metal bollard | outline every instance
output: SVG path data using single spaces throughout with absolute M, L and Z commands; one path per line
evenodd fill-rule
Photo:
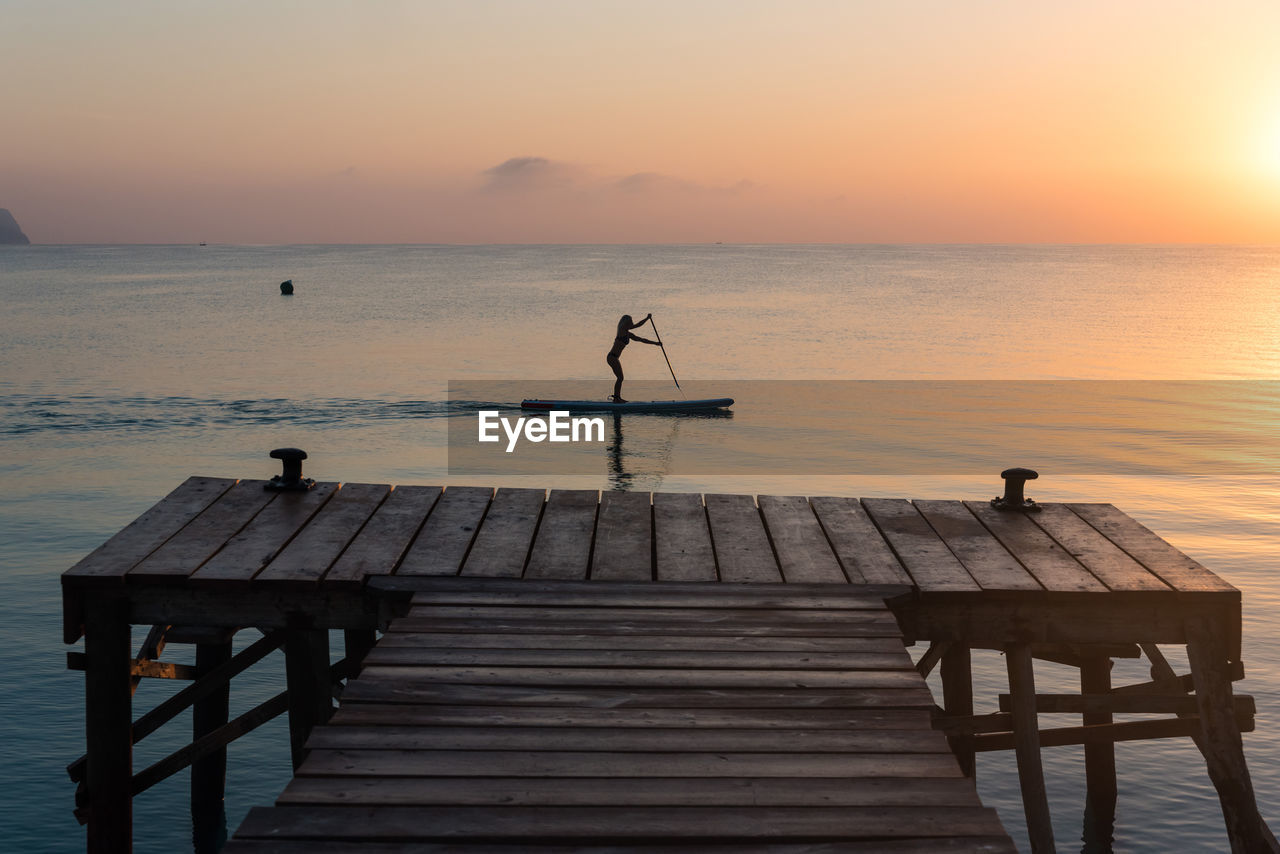
M 1025 468 L 1011 468 L 1001 472 L 1001 476 L 1006 483 L 1004 496 L 993 498 L 990 503 L 993 508 L 1000 511 L 1037 512 L 1042 508 L 1034 501 L 1024 497 L 1024 485 L 1026 480 L 1039 478 L 1038 472 Z
M 267 489 L 282 491 L 304 491 L 312 488 L 316 482 L 312 479 L 302 477 L 302 461 L 308 457 L 306 452 L 297 448 L 279 448 L 270 451 L 270 458 L 282 460 L 283 464 L 283 470 L 281 474 L 274 477 L 263 486 Z

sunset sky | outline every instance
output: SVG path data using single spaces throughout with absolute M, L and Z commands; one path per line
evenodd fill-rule
M 0 0 L 0 201 L 37 243 L 590 242 L 1280 242 L 1280 3 L 1275 0 L 1050 2 L 853 2 L 715 0 L 436 2 L 81 2 Z

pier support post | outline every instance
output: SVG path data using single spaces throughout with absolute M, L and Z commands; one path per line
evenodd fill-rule
M 132 780 L 131 637 L 127 603 L 123 598 L 104 595 L 85 598 L 85 644 L 86 784 L 89 801 L 87 849 L 90 854 L 116 854 L 132 851 Z
M 1053 854 L 1055 847 L 1040 750 L 1033 666 L 1030 645 L 1016 644 L 1006 648 L 1006 663 L 1010 688 L 1014 741 L 1022 798 L 1031 848 L 1034 854 Z
M 1086 796 L 1083 839 L 1087 850 L 1110 851 L 1112 846 L 1117 798 L 1116 768 L 1113 742 L 1085 744 Z M 1080 671 L 1081 694 L 1110 694 L 1112 661 L 1109 657 L 1090 656 L 1081 660 Z M 1085 712 L 1081 720 L 1084 726 L 1113 723 L 1113 715 L 1109 712 Z
M 376 632 L 372 629 L 349 629 L 344 631 L 345 658 L 348 666 L 347 671 L 350 676 L 354 676 L 358 674 L 362 666 L 363 659 L 376 643 Z
M 971 662 L 971 649 L 962 642 L 954 642 L 942 656 L 940 664 L 940 674 L 942 683 L 944 710 L 947 716 L 972 716 L 974 707 L 973 700 Z M 964 736 L 948 737 L 949 745 L 966 777 L 974 778 L 976 770 L 975 755 L 972 737 Z
M 197 852 L 217 852 L 226 840 L 225 789 L 227 750 L 225 746 L 192 763 L 190 801 L 194 847 Z M 229 718 L 230 680 L 193 704 L 193 742 L 226 724 Z M 229 637 L 225 640 L 198 643 L 196 647 L 196 666 L 198 679 L 232 659 L 232 644 Z
M 1210 618 L 1198 617 L 1186 621 L 1187 652 L 1194 684 L 1201 724 L 1200 746 L 1205 758 L 1209 775 L 1218 793 L 1232 851 L 1238 854 L 1245 852 L 1274 852 L 1280 849 L 1258 812 L 1250 775 L 1244 758 L 1241 734 L 1235 718 L 1233 693 L 1229 677 L 1227 645 Z
M 306 757 L 305 743 L 314 727 L 326 722 L 332 713 L 332 692 L 327 631 L 322 629 L 289 629 L 286 634 L 285 648 L 288 697 L 288 712 L 292 761 L 295 771 Z

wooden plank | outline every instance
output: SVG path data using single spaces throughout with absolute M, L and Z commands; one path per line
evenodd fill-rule
M 306 527 L 256 576 L 255 583 L 314 584 L 320 580 L 389 494 L 390 486 L 358 483 L 343 485 L 332 499 L 321 508 Z
M 878 610 L 883 607 L 885 598 L 909 592 L 906 585 L 845 585 L 785 583 L 749 584 L 684 582 L 674 581 L 659 584 L 618 582 L 603 586 L 590 581 L 542 581 L 530 579 L 422 578 L 398 581 L 407 585 L 402 590 L 412 590 L 412 604 L 518 605 L 537 600 L 539 605 L 606 607 L 727 607 L 754 609 L 800 608 L 813 609 L 859 609 Z M 371 583 L 380 588 L 391 579 L 372 579 Z
M 749 688 L 872 688 L 876 687 L 909 688 L 919 684 L 920 676 L 912 670 L 839 671 L 821 670 L 716 669 L 682 670 L 657 669 L 555 668 L 481 666 L 467 668 L 404 665 L 396 666 L 370 666 L 362 670 L 361 678 L 370 681 L 382 679 L 404 683 L 534 686 Z
M 264 489 L 264 480 L 245 480 L 235 484 L 181 530 L 129 571 L 130 578 L 145 578 L 149 580 L 172 579 L 184 580 L 221 548 L 278 494 Z
M 525 489 L 502 487 L 496 491 L 488 512 L 462 569 L 462 575 L 521 578 L 545 503 L 546 491 L 539 489 Z
M 736 728 L 753 731 L 805 729 L 871 730 L 896 729 L 928 729 L 933 726 L 929 709 L 888 709 L 782 707 L 761 709 L 743 708 L 592 708 L 485 705 L 368 704 L 344 703 L 331 720 L 332 725 L 371 726 L 403 725 L 424 726 L 517 726 L 562 727 L 584 730 L 600 727 L 657 728 L 685 728 L 689 727 Z
M 601 496 L 590 575 L 592 580 L 609 581 L 649 581 L 654 577 L 652 512 L 649 493 L 606 491 Z
M 771 546 L 761 517 L 752 496 L 709 494 L 704 499 L 720 577 L 722 581 L 755 583 L 783 581 L 782 576 Z
M 245 585 L 279 553 L 333 495 L 337 489 L 336 483 L 318 483 L 310 490 L 303 492 L 282 492 L 260 512 L 214 556 L 189 577 L 193 583 L 204 584 Z
M 915 507 L 904 499 L 863 498 L 862 504 L 918 587 L 923 591 L 978 591 L 979 586 Z
M 1071 503 L 1066 506 L 1123 550 L 1175 589 L 1186 592 L 1238 592 L 1233 586 L 1112 505 L 1108 504 Z
M 964 502 L 974 514 L 1027 569 L 1047 591 L 1106 591 L 1107 587 L 1066 551 L 1023 513 L 997 511 L 987 502 Z
M 654 493 L 652 497 L 656 572 L 658 580 L 666 582 L 677 581 L 705 582 L 717 580 L 715 557 L 702 496 L 695 493 Z
M 758 652 L 883 653 L 906 654 L 900 638 L 891 636 L 863 637 L 779 637 L 652 635 L 544 634 L 523 637 L 501 634 L 488 635 L 477 633 L 460 634 L 400 631 L 400 621 L 394 621 L 378 643 L 379 649 L 415 646 L 463 650 L 579 650 L 604 651 L 614 650 L 649 651 L 737 651 L 748 643 Z
M 720 625 L 731 623 L 750 625 L 798 625 L 835 626 L 853 623 L 880 622 L 890 618 L 890 611 L 883 605 L 877 610 L 859 608 L 850 610 L 783 608 L 770 610 L 702 607 L 673 608 L 609 607 L 588 608 L 545 605 L 535 597 L 520 606 L 446 605 L 413 605 L 404 619 L 459 620 L 492 620 L 498 622 L 528 622 L 548 625 L 553 629 L 562 625 L 592 623 L 663 624 L 679 630 L 685 627 L 705 624 Z
M 1014 590 L 1043 590 L 1040 584 L 960 501 L 941 501 L 915 500 L 915 507 L 983 589 Z
M 865 688 L 778 689 L 768 688 L 679 689 L 639 687 L 596 688 L 568 686 L 561 688 L 491 685 L 435 685 L 424 683 L 356 679 L 347 686 L 343 695 L 343 703 L 366 702 L 423 704 L 484 705 L 500 704 L 614 709 L 623 708 L 659 708 L 782 709 L 827 708 L 853 709 L 932 708 L 933 698 L 923 683 L 913 688 Z
M 961 776 L 953 757 L 947 752 L 913 754 L 805 752 L 623 752 L 492 750 L 314 750 L 308 755 L 306 773 L 319 776 L 432 777 L 626 777 L 745 777 L 760 776 L 817 778 L 877 777 L 900 778 L 926 777 L 941 778 Z
M 848 581 L 808 500 L 802 496 L 781 496 L 761 495 L 758 499 L 760 512 L 764 519 L 784 578 L 787 582 L 844 583 Z
M 64 584 L 99 580 L 122 580 L 127 572 L 189 523 L 236 483 L 235 479 L 202 477 L 190 477 L 140 516 L 62 574 Z
M 851 611 L 849 619 L 839 624 L 805 623 L 781 623 L 771 626 L 767 620 L 742 620 L 696 623 L 657 623 L 650 620 L 619 619 L 613 622 L 568 620 L 558 625 L 535 619 L 485 619 L 401 618 L 402 631 L 439 631 L 449 633 L 500 633 L 634 635 L 739 635 L 751 637 L 770 636 L 837 637 L 901 636 L 901 631 L 891 615 L 873 615 Z
M 938 806 L 979 806 L 972 786 L 954 778 L 803 778 L 588 778 L 584 779 L 496 777 L 492 778 L 335 778 L 295 777 L 276 802 L 282 805 L 340 803 L 372 805 L 499 805 L 517 800 L 521 805 L 570 806 L 800 806 L 817 803 L 833 806 L 906 806 L 925 803 Z
M 717 842 L 766 838 L 875 838 L 954 836 L 1004 836 L 1003 829 L 993 809 L 964 807 L 763 807 L 670 807 L 658 810 L 641 807 L 482 807 L 326 807 L 253 807 L 236 835 L 243 837 L 276 838 L 287 837 L 326 840 L 461 838 L 509 839 L 527 844 L 533 841 L 571 839 L 589 841 L 698 839 Z
M 895 584 L 912 585 L 913 581 L 896 557 L 857 498 L 813 497 L 810 502 L 850 582 L 854 583 Z
M 599 498 L 599 492 L 592 490 L 551 490 L 525 572 L 527 578 L 583 579 L 587 577 Z
M 380 646 L 368 653 L 364 660 L 367 665 L 430 665 L 565 667 L 629 667 L 649 669 L 675 668 L 688 669 L 762 669 L 901 670 L 910 668 L 910 660 L 904 651 L 837 653 L 760 651 L 753 647 L 731 651 L 680 650 L 672 651 L 640 651 L 585 649 L 574 650 L 446 649 L 399 646 Z
M 395 569 L 442 493 L 442 487 L 424 486 L 401 486 L 394 488 L 343 553 L 324 576 L 324 584 L 362 584 L 369 575 L 390 575 Z
M 845 839 L 833 843 L 804 841 L 798 842 L 775 841 L 753 843 L 750 850 L 758 854 L 902 854 L 1018 854 L 1011 839 L 1005 836 L 942 837 L 863 840 Z M 226 854 L 351 854 L 351 843 L 346 841 L 248 838 L 235 837 L 221 850 Z M 485 842 L 467 846 L 456 840 L 445 842 L 418 841 L 362 843 L 360 849 L 371 854 L 461 854 L 468 851 L 487 854 L 520 854 L 524 851 L 519 842 L 502 845 Z M 539 854 L 669 854 L 671 847 L 660 842 L 596 843 L 584 841 L 574 844 L 545 843 L 537 845 Z
M 1035 698 L 1036 711 L 1040 713 L 1065 713 L 1090 715 L 1104 713 L 1142 713 L 1192 715 L 1197 714 L 1197 697 L 1188 694 L 1162 695 L 1140 693 L 1126 694 L 1109 694 L 1037 694 Z M 1235 712 L 1246 715 L 1253 715 L 1256 711 L 1254 700 L 1250 695 L 1234 695 Z M 1009 694 L 998 694 L 999 708 L 1003 711 L 1011 711 L 1011 699 Z
M 1169 586 L 1110 541 L 1102 534 L 1062 504 L 1044 504 L 1041 512 L 1031 515 L 1032 520 L 1110 589 L 1114 591 L 1147 590 L 1169 590 Z
M 602 727 L 587 729 L 562 727 L 512 726 L 332 726 L 317 728 L 306 745 L 313 750 L 517 751 L 706 752 L 733 751 L 755 753 L 823 752 L 865 754 L 947 754 L 947 743 L 941 733 L 916 729 L 856 731 L 791 729 L 768 732 L 741 729 L 698 727 L 675 729 Z M 311 765 L 305 762 L 299 774 L 311 774 Z
M 397 576 L 428 575 L 456 575 L 460 568 L 490 503 L 494 490 L 486 487 L 454 486 L 447 488 L 436 502 L 414 542 L 395 571 Z

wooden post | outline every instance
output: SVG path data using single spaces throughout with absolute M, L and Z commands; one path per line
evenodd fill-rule
M 1218 626 L 1205 616 L 1186 620 L 1187 649 L 1201 721 L 1200 747 L 1205 758 L 1209 775 L 1218 793 L 1232 851 L 1236 853 L 1277 851 L 1276 841 L 1263 821 L 1258 811 L 1250 775 L 1245 761 L 1241 736 L 1235 717 L 1233 694 L 1228 672 L 1227 646 Z
M 371 629 L 349 629 L 344 631 L 345 658 L 348 664 L 348 673 L 353 676 L 359 673 L 365 655 L 372 649 L 376 642 L 376 632 Z
M 1112 846 L 1117 798 L 1116 768 L 1113 742 L 1085 744 L 1086 781 L 1087 785 L 1083 840 L 1088 850 L 1110 851 Z M 1109 657 L 1093 656 L 1082 659 L 1080 667 L 1081 694 L 1106 694 L 1110 692 L 1112 662 Z M 1113 723 L 1113 716 L 1108 711 L 1082 714 L 1082 722 L 1085 726 Z
M 1033 854 L 1052 854 L 1055 850 L 1054 838 L 1041 761 L 1032 656 L 1029 644 L 1015 644 L 1006 649 L 1006 662 L 1010 688 L 1015 749 L 1021 790 L 1029 838 Z
M 190 801 L 194 849 L 201 854 L 220 850 L 226 839 L 225 788 L 227 750 L 225 746 L 192 763 Z M 193 742 L 207 735 L 227 723 L 229 716 L 230 681 L 193 704 Z M 196 644 L 196 667 L 199 678 L 232 660 L 232 645 L 229 639 L 218 642 L 204 642 Z
M 306 757 L 305 744 L 313 728 L 327 721 L 332 712 L 332 689 L 329 674 L 328 632 L 322 629 L 289 629 L 286 635 L 285 647 L 288 696 L 288 711 L 292 762 L 295 771 Z
M 132 851 L 132 820 L 131 789 L 132 766 L 131 703 L 131 637 L 127 603 L 123 598 L 106 595 L 84 596 L 85 620 L 85 640 L 86 780 L 89 802 L 87 849 L 91 854 Z
M 941 658 L 940 669 L 943 691 L 944 710 L 948 716 L 968 716 L 973 714 L 973 703 L 971 661 L 971 652 L 968 646 L 959 641 L 951 644 Z M 965 776 L 973 778 L 976 771 L 975 754 L 972 737 L 964 736 L 948 737 L 948 742 Z

